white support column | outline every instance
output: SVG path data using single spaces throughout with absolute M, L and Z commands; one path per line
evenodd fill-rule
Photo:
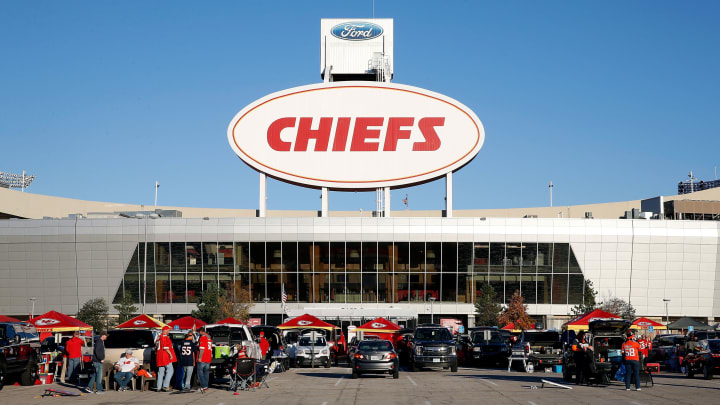
M 384 212 L 383 216 L 386 217 L 390 217 L 391 215 L 391 203 L 390 205 L 391 200 L 390 187 L 384 187 Z
M 266 217 L 267 203 L 267 177 L 265 173 L 260 173 L 259 184 L 259 217 Z
M 446 175 L 446 217 L 453 217 L 453 209 L 452 196 L 453 192 L 452 179 L 452 172 L 448 172 Z
M 326 187 L 322 187 L 321 192 L 321 217 L 328 217 L 329 215 L 329 199 L 328 188 Z

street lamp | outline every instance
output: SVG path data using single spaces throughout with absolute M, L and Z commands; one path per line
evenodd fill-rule
M 28 299 L 28 300 L 32 302 L 32 307 L 30 317 L 31 315 L 31 319 L 34 318 L 34 314 L 35 302 L 37 299 L 36 297 L 32 297 Z
M 668 303 L 672 301 L 669 299 L 665 299 L 664 297 L 663 302 L 665 303 L 666 315 L 666 325 L 669 324 L 669 318 L 668 307 Z
M 264 318 L 264 324 L 267 325 L 268 325 L 267 318 L 267 304 L 270 300 L 268 297 L 262 299 L 263 303 L 264 301 L 264 313 L 265 311 Z
M 434 324 L 434 319 L 433 304 L 436 299 L 434 297 L 430 297 L 429 300 L 431 304 L 431 324 Z

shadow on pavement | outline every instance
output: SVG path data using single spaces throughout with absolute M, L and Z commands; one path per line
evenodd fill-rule
M 297 375 L 308 376 L 308 377 L 327 378 L 337 379 L 343 377 L 347 377 L 348 375 L 349 374 L 341 373 L 322 372 L 318 373 L 298 372 L 296 372 Z

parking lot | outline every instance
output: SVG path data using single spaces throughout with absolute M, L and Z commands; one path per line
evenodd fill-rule
M 541 378 L 563 384 L 560 374 L 542 372 L 529 374 L 496 369 L 460 368 L 456 374 L 444 371 L 401 372 L 399 380 L 378 376 L 363 376 L 355 380 L 350 378 L 350 369 L 341 367 L 327 368 L 294 368 L 287 372 L 271 375 L 268 388 L 258 389 L 254 392 L 240 392 L 236 395 L 217 384 L 205 396 L 199 393 L 175 394 L 148 392 L 109 392 L 104 395 L 87 394 L 80 397 L 40 397 L 46 388 L 64 388 L 58 385 L 24 387 L 7 385 L 0 393 L 0 398 L 12 404 L 37 404 L 77 402 L 91 404 L 145 404 L 156 403 L 225 405 L 234 403 L 291 404 L 331 405 L 336 404 L 417 404 L 426 405 L 470 403 L 493 403 L 535 405 L 556 404 L 681 404 L 714 403 L 720 391 L 720 380 L 685 379 L 681 374 L 663 373 L 655 377 L 655 387 L 627 392 L 621 383 L 615 382 L 609 387 L 571 385 L 572 390 L 554 387 L 541 388 Z M 79 391 L 69 387 L 74 393 Z

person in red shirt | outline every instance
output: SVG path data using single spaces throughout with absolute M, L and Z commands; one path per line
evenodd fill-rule
M 625 380 L 626 390 L 630 391 L 631 377 L 634 376 L 635 380 L 636 390 L 641 392 L 640 383 L 640 346 L 636 340 L 635 336 L 629 334 L 626 342 L 622 346 L 622 350 L 625 363 L 626 372 L 625 373 Z
M 264 331 L 260 331 L 260 340 L 259 344 L 261 351 L 261 358 L 266 359 L 270 347 L 269 343 L 265 337 L 264 336 Z
M 80 331 L 75 331 L 72 338 L 67 341 L 65 348 L 68 358 L 65 383 L 74 384 L 79 384 L 79 367 L 82 362 L 82 347 L 85 346 L 85 341 L 80 336 Z
M 210 365 L 212 358 L 212 341 L 203 326 L 200 330 L 201 336 L 198 343 L 198 351 L 199 349 L 197 365 L 198 382 L 200 386 L 200 393 L 206 393 L 208 389 Z
M 157 378 L 156 391 L 170 391 L 169 386 L 174 372 L 173 363 L 176 360 L 172 342 L 168 335 L 170 327 L 166 326 L 162 328 L 162 333 L 159 337 L 156 343 L 156 365 L 158 369 L 158 374 Z

